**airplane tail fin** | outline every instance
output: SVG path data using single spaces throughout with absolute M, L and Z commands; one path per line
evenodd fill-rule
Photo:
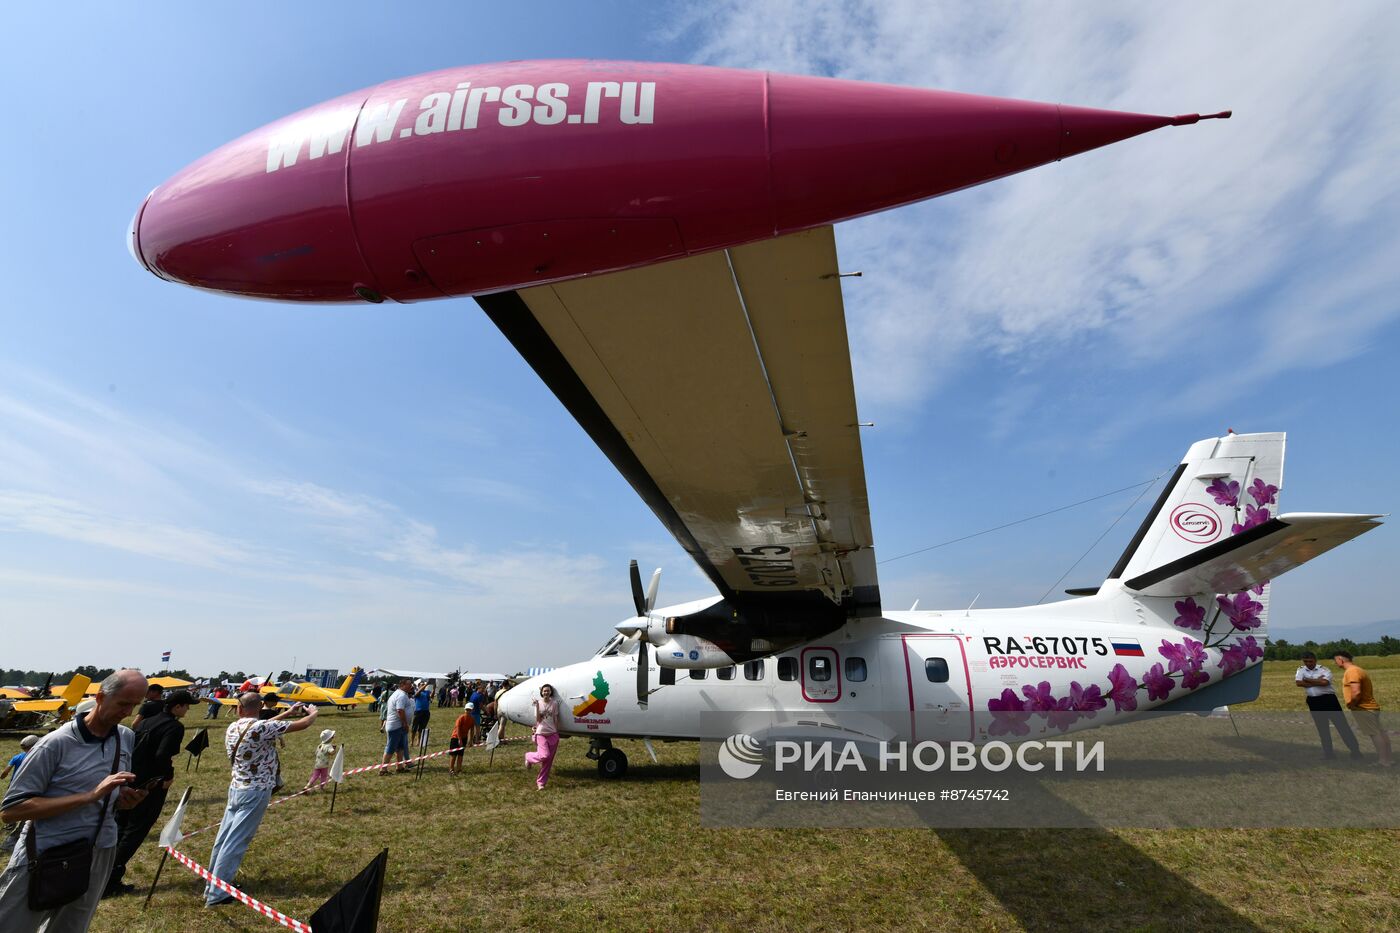
M 84 700 L 87 688 L 91 685 L 91 679 L 84 675 L 74 674 L 70 681 L 61 694 L 64 704 L 59 711 L 61 718 Z
M 351 672 L 342 682 L 336 694 L 342 697 L 347 698 L 353 697 L 364 678 L 364 673 L 363 669 L 359 667 L 354 667 Z
M 1108 577 L 1134 596 L 1177 600 L 1160 606 L 1166 622 L 1185 629 L 1210 629 L 1222 615 L 1238 630 L 1251 632 L 1261 643 L 1267 631 L 1270 580 L 1377 526 L 1380 516 L 1315 513 L 1280 514 L 1278 502 L 1283 480 L 1285 434 L 1269 433 L 1205 439 L 1192 445 Z

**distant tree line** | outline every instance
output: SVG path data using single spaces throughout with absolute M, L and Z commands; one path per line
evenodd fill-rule
M 1400 655 L 1400 638 L 1384 635 L 1379 641 L 1367 642 L 1357 642 L 1350 639 L 1341 639 L 1320 643 L 1310 640 L 1297 644 L 1293 644 L 1284 639 L 1270 640 L 1264 651 L 1264 659 L 1269 660 L 1298 660 L 1306 653 L 1312 653 L 1321 660 L 1330 659 L 1339 651 L 1346 651 L 1357 656 L 1377 656 Z

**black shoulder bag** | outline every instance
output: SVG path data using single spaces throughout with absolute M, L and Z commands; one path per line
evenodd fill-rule
M 97 840 L 102 830 L 111 796 L 110 791 L 104 798 L 93 839 L 80 839 L 47 848 L 42 852 L 36 852 L 36 826 L 31 820 L 25 842 L 29 869 L 28 906 L 31 911 L 45 911 L 60 907 L 80 898 L 87 893 L 90 885 L 93 855 Z M 115 749 L 110 775 L 118 771 L 121 748 L 120 726 L 114 727 Z

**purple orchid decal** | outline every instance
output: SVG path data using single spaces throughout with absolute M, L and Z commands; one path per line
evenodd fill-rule
M 1046 719 L 1049 725 L 1063 732 L 1068 730 L 1083 714 L 1073 708 L 1071 696 L 1066 696 L 1056 700 L 1053 707 L 1045 712 Z M 1078 683 L 1072 685 L 1072 689 L 1078 688 Z
M 1269 509 L 1261 507 L 1257 508 L 1251 504 L 1245 504 L 1246 516 L 1244 523 L 1232 523 L 1232 534 L 1238 534 L 1244 531 L 1262 524 L 1270 520 L 1271 516 Z
M 1265 588 L 1269 583 L 1271 581 L 1263 581 L 1263 582 L 1250 588 L 1250 591 L 1256 595 L 1263 595 Z
M 1034 711 L 1046 712 L 1055 709 L 1056 701 L 1051 692 L 1049 681 L 1042 681 L 1037 686 L 1024 685 L 1020 688 L 1027 701 L 1027 708 Z
M 1026 711 L 1026 703 L 1009 688 L 1003 690 L 1000 699 L 988 699 L 988 709 L 994 713 L 988 731 L 988 735 L 1027 735 L 1030 730 L 1028 722 L 1032 712 Z
M 1174 606 L 1178 614 L 1174 621 L 1175 625 L 1185 629 L 1198 630 L 1202 628 L 1206 607 L 1197 604 L 1193 597 L 1187 597 L 1186 599 L 1177 601 Z
M 1164 639 L 1158 649 L 1159 654 L 1168 661 L 1168 671 L 1178 672 L 1185 669 L 1185 663 L 1183 651 L 1183 647 Z
M 1260 616 L 1264 608 L 1262 604 L 1256 601 L 1246 592 L 1240 592 L 1231 597 L 1217 596 L 1216 601 L 1222 611 L 1229 619 L 1236 630 L 1247 631 L 1259 627 L 1262 623 Z
M 1197 668 L 1184 673 L 1182 679 L 1182 685 L 1185 689 L 1192 690 L 1210 681 L 1210 675 L 1201 669 Z
M 1217 478 L 1207 487 L 1206 492 L 1214 497 L 1216 504 L 1237 507 L 1240 490 L 1240 482 L 1232 480 L 1227 481 L 1223 478 Z
M 1276 501 L 1276 495 L 1279 490 L 1278 486 L 1265 483 L 1263 479 L 1257 477 L 1250 486 L 1248 491 L 1250 495 L 1260 507 L 1272 504 Z
M 1091 684 L 1086 687 L 1081 688 L 1080 683 L 1072 681 L 1069 695 L 1070 707 L 1077 711 L 1089 713 L 1105 708 L 1108 701 L 1102 696 L 1101 689 L 1097 684 Z
M 1154 701 L 1165 700 L 1175 686 L 1175 681 L 1165 672 L 1161 663 L 1154 663 L 1150 669 L 1144 674 L 1143 685 L 1147 691 L 1148 701 Z
M 1248 662 L 1244 647 L 1240 643 L 1224 649 L 1217 665 L 1223 672 L 1223 676 L 1227 677 L 1244 670 Z
M 1123 664 L 1119 663 L 1109 673 L 1110 688 L 1108 698 L 1113 701 L 1115 711 L 1134 711 L 1137 707 L 1136 693 L 1138 689 L 1138 684 Z
M 1182 686 L 1189 690 L 1209 681 L 1210 677 L 1201 670 L 1207 658 L 1203 643 L 1187 637 L 1180 645 L 1163 640 L 1162 644 L 1158 651 L 1168 662 L 1168 671 L 1182 673 Z
M 1262 647 L 1258 644 L 1254 636 L 1248 636 L 1235 644 L 1243 650 L 1247 661 L 1251 661 L 1261 659 L 1264 654 Z

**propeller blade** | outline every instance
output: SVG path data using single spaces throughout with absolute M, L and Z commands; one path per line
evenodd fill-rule
M 648 644 L 642 640 L 639 645 L 637 675 L 637 689 L 638 703 L 641 708 L 647 708 L 649 689 L 649 667 Z
M 645 596 L 642 587 L 637 560 L 631 560 L 629 564 L 629 573 L 636 616 L 644 616 L 646 612 Z
M 662 571 L 661 568 L 656 568 L 653 573 L 646 592 L 646 611 L 649 613 L 654 609 L 659 588 L 659 583 Z

